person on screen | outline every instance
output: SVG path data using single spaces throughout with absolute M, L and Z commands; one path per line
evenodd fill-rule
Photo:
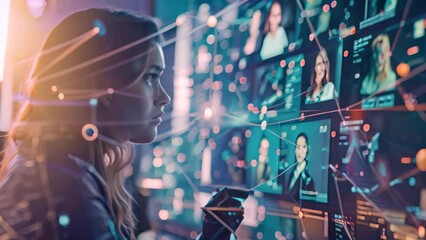
M 368 9 L 368 16 L 366 17 L 372 17 L 378 14 L 382 14 L 387 12 L 395 10 L 396 6 L 397 6 L 398 0 L 372 0 Z
M 320 51 L 316 57 L 315 62 L 313 75 L 310 81 L 310 85 L 307 90 L 305 104 L 309 104 L 319 102 L 330 100 L 337 96 L 334 84 L 329 80 L 330 65 L 327 52 L 323 47 Z
M 390 58 L 391 54 L 389 36 L 386 34 L 379 34 L 373 41 L 371 45 L 372 54 L 371 55 L 371 60 L 370 69 L 367 76 L 363 79 L 361 89 L 360 91 L 361 95 L 370 95 L 378 91 L 385 91 L 394 90 L 397 78 L 396 73 L 392 70 Z
M 261 58 L 265 59 L 273 57 L 283 53 L 285 48 L 289 45 L 289 43 L 286 32 L 282 24 L 282 7 L 280 2 L 275 0 L 271 5 L 265 19 L 264 33 L 265 37 L 264 37 L 260 53 Z
M 308 138 L 306 134 L 302 132 L 297 135 L 296 139 L 295 154 L 297 165 L 291 173 L 289 180 L 288 189 L 293 197 L 296 199 L 299 199 L 299 195 L 301 190 L 315 192 L 315 185 L 314 181 L 312 177 L 308 171 L 308 163 L 307 159 L 309 152 L 309 142 Z

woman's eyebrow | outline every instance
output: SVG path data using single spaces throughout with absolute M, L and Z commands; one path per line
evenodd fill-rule
M 152 65 L 147 69 L 150 70 L 154 70 L 160 72 L 161 72 L 165 69 L 164 68 L 158 65 Z

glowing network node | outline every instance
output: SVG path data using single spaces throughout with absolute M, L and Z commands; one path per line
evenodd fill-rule
M 105 36 L 105 35 L 107 31 L 106 24 L 105 26 L 104 22 L 98 19 L 96 19 L 93 23 L 94 30 L 93 30 L 96 34 L 96 31 L 99 35 L 100 36 Z
M 211 45 L 215 42 L 215 36 L 212 34 L 208 35 L 208 36 L 206 40 L 207 43 Z
M 262 121 L 261 125 L 261 129 L 264 130 L 267 128 L 267 121 L 265 120 L 263 121 Z
M 330 6 L 327 4 L 326 3 L 323 7 L 323 9 L 324 13 L 328 13 L 330 9 Z
M 207 22 L 207 26 L 208 26 L 212 28 L 216 26 L 217 24 L 217 18 L 213 15 L 212 15 L 208 17 Z
M 345 50 L 343 54 L 343 55 L 345 58 L 349 56 L 349 51 L 347 50 Z
M 163 166 L 163 162 L 164 163 L 162 158 L 161 157 L 157 157 L 153 159 L 152 163 L 154 167 L 158 168 Z
M 214 126 L 213 129 L 213 133 L 218 134 L 220 131 L 220 126 L 216 125 L 218 126 Z
M 186 20 L 186 15 L 179 15 L 176 19 L 175 23 L 176 23 L 177 26 L 181 26 Z
M 98 102 L 98 99 L 94 98 L 93 98 L 89 100 L 89 105 L 92 106 L 96 106 Z
M 168 211 L 163 209 L 164 210 L 160 210 L 158 215 L 161 220 L 163 220 L 163 221 L 168 219 L 169 217 L 169 213 Z
M 207 120 L 211 119 L 211 118 L 213 114 L 212 109 L 210 108 L 206 108 L 204 111 L 204 119 Z
M 362 126 L 364 132 L 368 132 L 370 129 L 370 124 L 364 124 L 363 127 Z
M 70 219 L 68 215 L 66 214 L 61 214 L 58 219 L 59 224 L 63 227 L 67 227 L 69 224 L 70 223 Z
M 81 135 L 82 133 L 83 138 L 87 141 L 93 141 L 97 139 L 99 132 L 98 133 L 98 128 L 93 124 L 85 124 L 82 128 Z

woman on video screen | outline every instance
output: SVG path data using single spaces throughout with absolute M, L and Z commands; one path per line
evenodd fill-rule
M 265 21 L 264 33 L 265 37 L 263 41 L 261 50 L 260 55 L 262 59 L 266 59 L 283 53 L 285 48 L 289 45 L 289 43 L 286 32 L 282 24 L 282 7 L 279 1 L 273 1 L 266 16 Z
M 295 169 L 291 172 L 288 188 L 291 194 L 295 199 L 299 199 L 299 192 L 302 190 L 308 191 L 315 192 L 315 185 L 314 181 L 312 177 L 308 172 L 307 167 L 308 164 L 307 157 L 309 153 L 309 142 L 308 138 L 306 134 L 302 132 L 297 136 L 296 141 L 295 154 L 297 162 L 298 163 Z
M 335 88 L 333 83 L 329 80 L 330 64 L 328 59 L 328 55 L 325 49 L 323 47 L 318 54 L 315 60 L 314 70 L 313 75 L 310 81 L 310 85 L 307 91 L 306 96 L 305 104 L 307 104 L 325 101 L 333 99 L 336 94 Z
M 374 93 L 378 91 L 386 91 L 395 89 L 396 75 L 392 69 L 390 59 L 391 53 L 389 36 L 386 34 L 379 34 L 373 41 L 371 47 L 372 52 L 371 55 L 370 69 L 368 74 L 363 80 L 360 92 L 363 95 L 369 95 Z

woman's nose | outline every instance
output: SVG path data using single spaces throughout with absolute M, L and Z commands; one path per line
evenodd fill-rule
M 171 99 L 170 97 L 164 89 L 162 85 L 161 84 L 158 88 L 158 91 L 155 103 L 157 105 L 163 106 L 169 104 Z

